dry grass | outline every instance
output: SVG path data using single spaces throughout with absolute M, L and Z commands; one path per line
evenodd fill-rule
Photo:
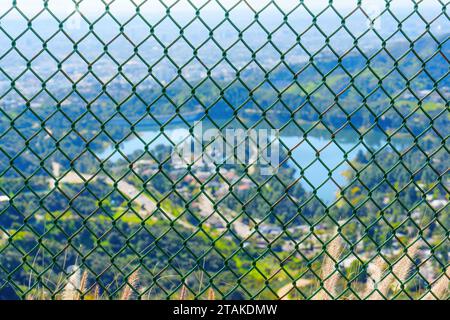
M 402 285 L 409 277 L 414 266 L 414 260 L 417 256 L 421 245 L 421 241 L 412 241 L 404 255 L 394 264 L 392 268 L 388 271 L 387 264 L 384 258 L 380 256 L 375 258 L 373 262 L 369 265 L 368 272 L 369 278 L 362 289 L 357 289 L 362 292 L 357 295 L 363 299 L 374 300 L 383 300 L 398 294 L 399 290 L 403 290 Z M 334 299 L 339 295 L 338 290 L 341 280 L 338 263 L 344 249 L 344 245 L 340 236 L 336 234 L 335 238 L 327 245 L 327 253 L 323 260 L 321 268 L 322 290 L 313 298 L 316 300 L 329 300 Z M 436 282 L 432 289 L 434 296 L 430 293 L 424 298 L 429 299 L 435 298 L 442 299 L 448 291 L 449 281 L 448 277 L 444 276 Z
M 98 284 L 96 285 L 95 286 L 93 296 L 93 300 L 100 300 L 100 288 Z
M 417 257 L 421 246 L 421 241 L 411 241 L 409 247 L 396 262 L 388 261 L 386 257 L 378 256 L 370 263 L 367 270 L 368 278 L 365 283 L 356 283 L 353 287 L 351 292 L 342 295 L 342 299 L 354 299 L 383 300 L 399 296 L 399 289 L 404 290 L 402 284 L 408 280 L 415 265 L 414 261 Z M 320 276 L 322 280 L 322 287 L 313 300 L 330 300 L 335 299 L 340 295 L 339 288 L 346 287 L 346 284 L 339 271 L 339 264 L 346 245 L 341 237 L 337 232 L 333 239 L 328 243 L 320 269 Z M 61 294 L 57 299 L 68 300 L 77 300 L 84 299 L 101 300 L 100 286 L 94 283 L 92 291 L 88 286 L 88 271 L 81 273 L 81 269 L 76 269 L 67 279 Z M 434 281 L 430 291 L 421 300 L 448 300 L 450 280 L 450 269 L 447 269 L 444 275 Z M 119 295 L 120 300 L 130 300 L 136 291 L 140 278 L 138 269 L 129 276 L 125 285 Z M 295 285 L 291 284 L 281 288 L 278 293 L 283 300 L 289 300 L 289 295 L 293 288 L 302 286 L 303 282 L 297 282 Z M 179 293 L 179 300 L 188 300 L 190 292 L 186 284 L 182 284 Z M 211 286 L 204 295 L 207 300 L 216 300 L 216 293 Z M 30 294 L 27 299 L 39 299 L 39 294 Z M 302 279 L 305 283 L 310 284 L 314 280 L 308 279 Z M 388 269 L 388 265 L 393 266 Z M 41 294 L 43 299 L 45 294 Z M 351 286 L 348 282 L 347 287 Z
M 416 241 L 407 249 L 407 253 L 393 266 L 391 273 L 386 273 L 386 263 L 382 257 L 377 257 L 369 271 L 370 278 L 367 282 L 364 297 L 370 300 L 382 300 L 387 298 L 391 290 L 398 291 L 402 284 L 407 279 L 414 264 L 413 261 L 416 257 L 421 245 L 420 241 Z
M 121 294 L 120 299 L 121 300 L 130 300 L 134 291 L 136 290 L 139 280 L 139 270 L 137 270 L 131 274 L 128 279 L 127 283 L 124 288 Z
M 67 283 L 64 288 L 63 291 L 62 296 L 62 300 L 77 300 L 79 296 L 79 291 L 81 279 L 80 276 L 80 270 L 78 269 L 73 272 L 69 277 Z
M 318 293 L 317 298 L 319 300 L 328 300 L 332 299 L 337 296 L 337 285 L 340 278 L 340 274 L 336 267 L 339 260 L 343 251 L 343 245 L 342 240 L 340 236 L 336 235 L 332 241 L 327 245 L 327 253 L 324 258 L 322 265 L 321 272 L 321 280 L 325 279 L 323 282 L 323 289 Z
M 440 279 L 436 281 L 432 287 L 430 292 L 422 299 L 424 300 L 446 300 L 448 297 L 450 281 L 449 279 L 450 277 L 450 269 L 448 269 L 445 273 Z
M 212 301 L 216 300 L 215 293 L 213 288 L 210 288 L 208 291 L 208 300 Z
M 182 288 L 181 286 L 180 296 L 179 300 L 186 300 L 187 296 L 187 288 L 185 284 L 183 284 Z
M 401 284 L 405 282 L 410 274 L 411 270 L 414 265 L 414 260 L 417 256 L 421 245 L 421 241 L 417 241 L 411 245 L 407 250 L 405 255 L 399 260 L 397 264 L 395 264 L 393 268 L 393 272 L 392 276 L 394 276 L 393 283 L 395 291 L 398 291 L 401 286 Z
M 314 281 L 311 279 L 298 279 L 294 284 L 290 283 L 284 286 L 277 291 L 278 298 L 279 296 L 281 300 L 290 300 L 289 294 L 295 291 L 296 288 L 303 288 L 308 287 L 314 284 Z
M 186 300 L 187 296 L 187 290 L 188 292 L 186 285 L 183 284 L 183 286 L 181 288 L 179 299 L 180 300 Z
M 389 286 L 386 285 L 387 283 L 382 282 L 383 276 L 385 272 L 386 268 L 386 263 L 384 259 L 379 255 L 369 266 L 368 271 L 369 278 L 368 278 L 363 296 L 363 298 L 367 298 L 371 300 L 379 300 L 383 299 L 387 294 L 389 290 Z
M 407 279 L 414 264 L 413 261 L 415 259 L 420 248 L 421 243 L 418 240 L 407 249 L 407 253 L 392 267 L 392 273 L 386 273 L 386 263 L 382 257 L 377 257 L 374 261 L 371 271 L 369 271 L 370 278 L 367 282 L 364 297 L 370 300 L 382 300 L 387 298 L 391 290 L 398 291 L 402 284 Z
M 75 300 L 79 300 L 81 299 L 81 295 L 83 295 L 86 289 L 88 277 L 88 272 L 86 271 L 84 271 L 81 278 L 79 287 L 76 292 L 74 299 Z

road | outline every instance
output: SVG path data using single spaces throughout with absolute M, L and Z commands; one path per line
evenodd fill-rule
M 229 210 L 225 211 L 222 211 L 222 216 L 216 211 L 214 211 L 214 206 L 213 204 L 206 195 L 203 194 L 198 197 L 198 206 L 200 213 L 203 218 L 207 218 L 207 222 L 208 224 L 217 226 L 221 228 L 225 229 L 228 222 L 232 220 L 237 214 Z M 252 229 L 244 223 L 236 219 L 231 225 L 234 230 L 239 237 L 243 240 L 247 239 L 252 233 Z
M 295 283 L 295 287 L 292 283 L 286 285 L 280 289 L 278 290 L 277 294 L 281 299 L 282 300 L 289 300 L 288 296 L 290 292 L 295 292 L 295 288 L 301 288 L 309 286 L 313 284 L 313 280 L 307 279 L 300 279 Z
M 153 214 L 157 209 L 155 202 L 154 202 L 137 188 L 131 184 L 122 180 L 117 183 L 117 189 L 134 203 L 138 204 L 143 210 L 144 216 L 149 216 Z M 164 209 L 164 213 L 162 213 L 167 219 L 173 221 L 177 220 L 175 223 L 180 225 L 188 229 L 195 230 L 196 228 L 191 224 L 181 219 L 178 219 L 172 214 Z M 109 184 L 113 184 L 112 180 L 106 177 L 105 181 Z
M 156 203 L 139 189 L 133 185 L 123 180 L 117 181 L 117 188 L 123 195 L 134 203 L 140 206 L 144 217 L 153 215 L 157 208 Z M 214 211 L 213 203 L 203 194 L 198 198 L 198 207 L 202 216 L 207 219 L 208 224 L 226 228 L 227 221 L 215 212 Z M 72 184 L 83 183 L 86 181 L 101 180 L 105 181 L 108 185 L 114 185 L 114 181 L 108 177 L 104 176 L 95 176 L 95 177 L 84 174 L 79 175 L 72 172 L 70 172 L 59 182 Z M 239 221 L 234 221 L 232 226 L 236 233 L 244 240 L 250 236 L 252 232 L 249 226 Z M 188 229 L 193 230 L 197 229 L 195 226 L 181 219 L 177 219 L 172 213 L 165 210 L 162 214 L 167 218 Z M 59 177 L 61 172 L 59 163 L 53 162 L 53 173 L 55 177 Z M 230 212 L 226 218 L 230 221 L 236 214 Z M 55 180 L 49 181 L 51 187 L 54 187 Z

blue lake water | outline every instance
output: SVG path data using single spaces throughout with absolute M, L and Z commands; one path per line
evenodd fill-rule
M 383 147 L 387 143 L 382 134 L 375 134 L 369 135 L 361 142 L 357 134 L 350 132 L 345 132 L 333 140 L 326 134 L 308 135 L 306 139 L 300 135 L 282 135 L 280 139 L 291 151 L 292 155 L 289 161 L 290 166 L 296 168 L 298 178 L 302 168 L 304 173 L 300 180 L 304 188 L 309 191 L 317 188 L 317 194 L 324 202 L 329 203 L 336 199 L 336 193 L 348 183 L 343 175 L 344 171 L 349 170 L 349 165 L 345 158 L 346 153 L 348 161 L 353 160 L 359 151 L 365 152 L 368 148 L 373 151 Z M 120 152 L 111 146 L 102 151 L 99 155 L 100 158 L 112 161 L 118 161 L 125 158 L 122 155 L 130 155 L 135 152 L 143 150 L 147 144 L 150 151 L 160 145 L 172 146 L 186 139 L 190 133 L 187 129 L 173 128 L 164 130 L 164 135 L 158 130 L 151 130 L 139 132 L 137 137 L 130 138 L 120 144 Z M 396 148 L 403 149 L 409 142 L 403 139 L 393 143 Z M 283 151 L 287 151 L 283 146 Z

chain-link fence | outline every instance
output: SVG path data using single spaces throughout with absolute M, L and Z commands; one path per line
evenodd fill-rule
M 0 0 L 0 299 L 449 299 L 449 147 L 449 33 L 448 2 L 440 0 L 343 1 L 273 0 L 62 0 L 22 1 Z

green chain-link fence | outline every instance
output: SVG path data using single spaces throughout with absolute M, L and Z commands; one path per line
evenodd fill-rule
M 0 0 L 0 299 L 444 299 L 448 299 L 449 223 L 449 59 L 450 55 L 448 1 L 348 1 L 114 0 L 20 1 Z M 198 127 L 204 132 L 231 132 L 235 136 L 225 144 L 226 156 L 217 158 L 217 140 L 195 141 Z M 253 147 L 269 154 L 272 172 L 250 155 Z M 200 152 L 176 162 L 172 160 L 181 143 Z M 270 137 L 266 145 L 263 138 L 246 139 L 262 133 Z M 238 150 L 247 161 L 237 161 Z

